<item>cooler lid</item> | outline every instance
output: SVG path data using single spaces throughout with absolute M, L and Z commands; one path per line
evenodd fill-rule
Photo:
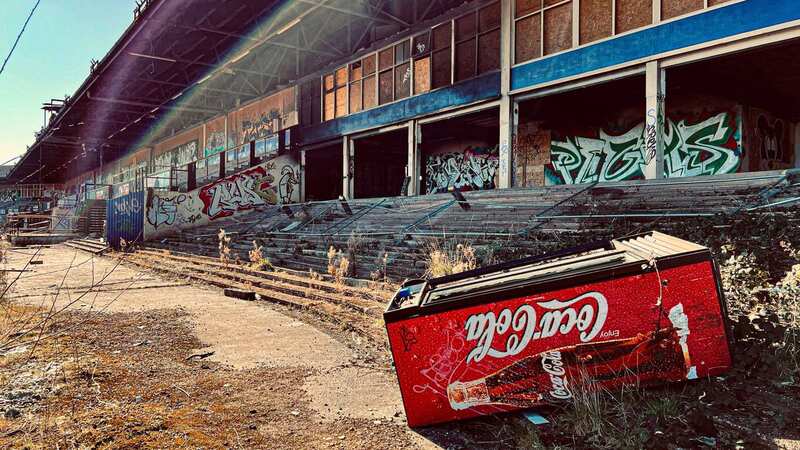
M 394 298 L 384 316 L 386 320 L 421 314 L 432 308 L 439 310 L 447 303 L 446 309 L 464 307 L 467 300 L 471 304 L 484 302 L 480 298 L 488 298 L 492 301 L 500 300 L 504 293 L 521 288 L 528 288 L 559 280 L 566 283 L 579 282 L 578 278 L 584 275 L 606 272 L 611 273 L 624 267 L 640 271 L 649 270 L 651 261 L 657 264 L 658 260 L 707 251 L 706 247 L 654 231 L 648 233 L 629 237 L 598 242 L 536 257 L 528 258 L 425 281 L 419 280 L 407 282 Z

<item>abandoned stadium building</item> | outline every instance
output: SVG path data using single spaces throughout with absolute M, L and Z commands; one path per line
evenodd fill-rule
M 342 210 L 339 197 L 351 202 L 359 218 L 378 207 L 384 199 L 398 197 L 441 198 L 453 190 L 480 198 L 481 191 L 524 187 L 562 194 L 606 182 L 641 186 L 679 179 L 778 180 L 785 170 L 800 167 L 800 11 L 795 0 L 620 0 L 370 1 L 328 0 L 291 2 L 230 0 L 201 10 L 184 1 L 150 0 L 137 9 L 134 21 L 71 97 L 48 104 L 52 114 L 35 141 L 0 185 L 1 215 L 30 225 L 38 212 L 51 210 L 50 231 L 103 233 L 103 221 L 93 222 L 90 212 L 107 210 L 105 232 L 114 247 L 125 241 L 152 240 L 272 206 L 289 216 L 305 212 L 311 219 Z M 446 207 L 427 203 L 425 213 L 405 216 L 402 231 Z M 330 223 L 313 230 L 340 233 L 349 227 Z M 273 230 L 296 231 L 299 225 L 289 223 Z

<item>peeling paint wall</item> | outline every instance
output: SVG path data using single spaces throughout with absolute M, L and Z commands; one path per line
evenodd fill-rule
M 145 212 L 144 233 L 146 240 L 190 228 L 209 224 L 216 220 L 249 212 L 260 206 L 299 202 L 300 198 L 299 176 L 300 170 L 298 159 L 290 155 L 283 155 L 212 183 L 186 193 L 148 190 Z

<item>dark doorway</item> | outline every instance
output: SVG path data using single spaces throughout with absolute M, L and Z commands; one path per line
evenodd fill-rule
M 343 180 L 343 152 L 341 142 L 327 146 L 307 151 L 305 155 L 305 201 L 319 201 L 336 199 L 342 194 Z
M 408 154 L 408 130 L 404 128 L 399 130 L 362 138 L 354 140 L 354 149 L 355 154 L 353 162 L 354 182 L 354 198 L 365 198 L 399 196 L 405 179 Z
M 422 141 L 419 148 L 422 154 L 422 166 L 421 193 L 430 194 L 446 192 L 450 189 L 457 189 L 463 191 L 493 189 L 499 185 L 499 111 L 496 107 L 489 109 L 427 124 L 421 127 Z

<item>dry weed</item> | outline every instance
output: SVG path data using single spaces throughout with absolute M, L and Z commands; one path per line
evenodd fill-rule
M 474 248 L 468 243 L 460 243 L 453 247 L 449 246 L 442 247 L 439 243 L 435 242 L 429 245 L 426 258 L 427 268 L 426 276 L 435 278 L 471 270 L 477 268 L 477 260 Z
M 263 246 L 258 245 L 257 241 L 252 241 L 253 247 L 248 254 L 251 265 L 251 267 L 257 270 L 274 270 L 274 267 L 271 262 L 263 253 Z

